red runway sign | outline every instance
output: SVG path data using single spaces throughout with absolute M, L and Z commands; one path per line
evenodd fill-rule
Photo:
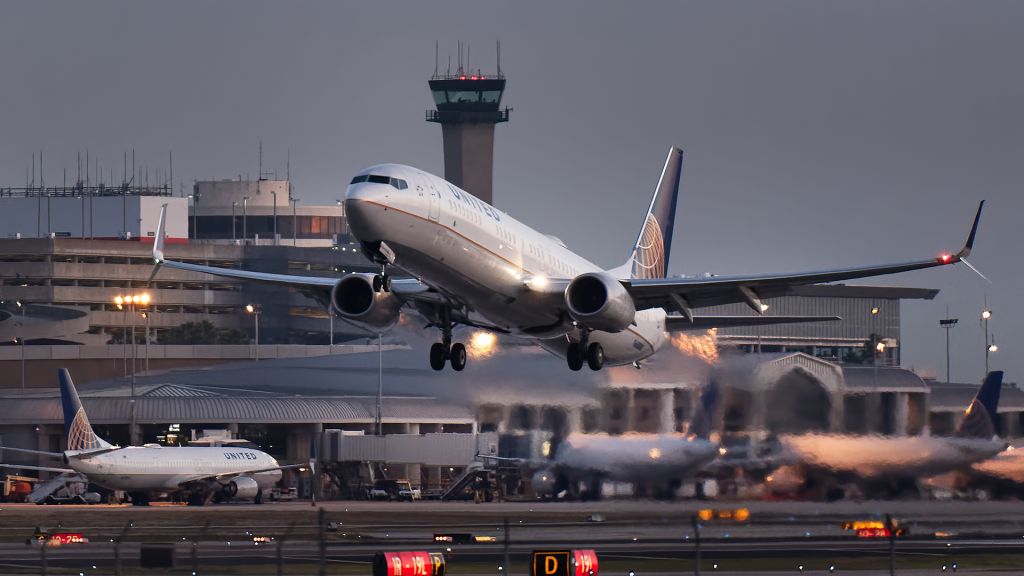
M 378 552 L 374 559 L 373 568 L 373 576 L 445 576 L 445 563 L 444 556 L 439 553 L 430 553 L 422 551 L 414 551 L 410 552 Z

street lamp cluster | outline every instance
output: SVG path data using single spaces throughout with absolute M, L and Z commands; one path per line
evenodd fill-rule
M 253 315 L 254 319 L 255 350 L 254 357 L 255 361 L 259 361 L 259 317 L 262 312 L 262 306 L 259 304 L 247 304 L 245 307 L 246 312 Z
M 152 300 L 148 292 L 119 294 L 114 297 L 113 301 L 119 310 L 131 315 L 130 326 L 131 331 L 130 335 L 132 352 L 132 367 L 130 377 L 130 396 L 131 416 L 130 437 L 134 437 L 136 429 L 135 387 L 136 381 L 137 347 L 135 335 L 136 311 L 139 307 L 144 308 L 148 307 Z M 126 325 L 123 329 L 123 349 L 125 373 L 127 377 L 127 335 L 128 328 Z M 146 355 L 148 365 L 149 323 L 149 314 L 144 312 L 143 316 L 146 320 L 146 332 L 145 337 L 147 350 Z

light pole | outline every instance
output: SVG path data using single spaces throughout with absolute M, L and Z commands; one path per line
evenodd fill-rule
M 293 247 L 297 245 L 297 204 L 299 200 L 298 198 L 289 198 L 292 204 L 293 218 Z
M 951 382 L 950 369 L 950 330 L 958 323 L 958 319 L 949 317 L 948 306 L 947 311 L 946 318 L 940 319 L 939 324 L 946 332 L 946 381 Z
M 132 294 L 116 295 L 114 301 L 118 308 L 123 311 L 126 315 L 130 313 L 131 323 L 132 368 L 130 379 L 130 404 L 131 418 L 129 434 L 134 444 L 136 428 L 136 379 L 137 357 L 137 345 L 135 331 L 136 306 L 148 307 L 152 296 L 147 292 Z M 125 369 L 127 373 L 127 358 L 124 359 Z M 147 370 L 148 368 L 148 338 L 147 340 Z M 148 335 L 148 314 L 147 316 L 147 337 Z M 127 334 L 127 325 L 123 333 Z M 124 349 L 127 355 L 127 345 Z
M 238 204 L 237 201 L 232 201 L 232 240 L 235 241 L 237 240 L 236 231 L 236 226 L 235 222 L 236 216 L 235 217 L 236 208 Z
M 273 245 L 276 246 L 278 245 L 277 229 L 277 208 L 276 191 L 270 190 L 273 198 L 273 222 L 272 227 L 274 240 Z
M 126 302 L 124 297 L 118 295 L 114 297 L 114 302 L 118 310 L 122 311 L 122 345 L 123 374 L 126 380 L 128 376 L 127 361 L 127 311 L 125 307 Z
M 247 202 L 250 197 L 246 196 L 243 199 L 243 244 L 247 243 Z
M 985 338 L 985 373 L 989 373 L 989 354 L 998 350 L 998 347 L 990 340 L 989 321 L 992 315 L 992 311 L 986 305 L 981 315 L 981 319 L 984 326 Z
M 20 326 L 21 336 L 15 338 L 16 343 L 20 342 L 21 348 L 21 386 L 22 390 L 25 390 L 26 384 L 25 361 L 25 337 L 24 339 L 25 311 L 26 305 L 19 300 L 15 302 L 20 310 L 22 320 Z
M 149 359 L 149 347 L 150 325 L 150 313 L 147 311 L 143 311 L 141 315 L 145 321 L 145 332 L 144 336 L 145 348 L 145 370 L 148 374 L 150 368 Z
M 261 305 L 257 304 L 247 304 L 245 308 L 247 313 L 254 315 L 255 352 L 254 355 L 255 361 L 259 362 L 259 317 L 261 313 Z
M 191 239 L 198 239 L 198 224 L 197 220 L 198 204 L 198 194 L 191 194 L 187 197 L 192 200 L 192 220 L 193 222 Z

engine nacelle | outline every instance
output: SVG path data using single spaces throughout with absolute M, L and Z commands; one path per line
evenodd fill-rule
M 390 292 L 375 292 L 373 288 L 373 274 L 348 274 L 337 281 L 331 292 L 331 306 L 343 319 L 372 332 L 390 329 L 399 319 L 402 302 Z
M 258 484 L 253 478 L 245 476 L 240 476 L 221 486 L 221 495 L 227 498 L 240 498 L 242 499 L 255 498 L 260 490 Z
M 531 480 L 531 486 L 536 496 L 543 498 L 554 497 L 560 492 L 559 485 L 562 483 L 556 474 L 550 469 L 541 469 L 534 474 Z
M 634 322 L 636 311 L 633 299 L 618 280 L 603 271 L 582 274 L 571 281 L 565 290 L 565 299 L 569 312 L 573 319 L 589 328 L 613 333 L 622 331 Z

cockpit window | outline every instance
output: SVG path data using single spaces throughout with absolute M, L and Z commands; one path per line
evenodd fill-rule
M 402 179 L 378 175 L 360 175 L 353 178 L 349 185 L 366 182 L 391 185 L 397 189 L 402 190 L 407 189 L 408 185 L 406 181 Z

